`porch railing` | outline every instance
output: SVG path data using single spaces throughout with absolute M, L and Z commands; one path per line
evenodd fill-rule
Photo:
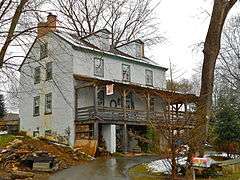
M 186 112 L 180 111 L 176 112 L 174 111 L 168 112 L 164 111 L 156 112 L 149 112 L 141 110 L 126 109 L 125 114 L 125 118 L 124 116 L 124 112 L 123 108 L 100 107 L 95 108 L 93 107 L 95 106 L 90 106 L 86 107 L 78 108 L 76 114 L 76 119 L 77 121 L 81 121 L 92 120 L 97 119 L 105 121 L 116 121 L 121 122 L 125 121 L 130 122 L 137 122 L 146 123 L 149 121 L 155 123 L 166 124 L 167 126 L 169 122 L 175 123 L 177 125 L 185 125 L 183 124 L 190 126 L 194 125 L 194 119 L 195 113 L 191 112 Z

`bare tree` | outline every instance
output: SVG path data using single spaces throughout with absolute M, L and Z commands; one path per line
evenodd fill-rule
M 240 87 L 240 16 L 235 16 L 229 20 L 223 32 L 222 43 L 219 59 L 220 60 L 217 66 L 216 72 L 217 72 L 220 78 L 220 79 L 237 91 Z
M 204 57 L 202 71 L 200 98 L 198 103 L 197 112 L 197 116 L 198 124 L 197 128 L 201 131 L 203 131 L 203 127 L 207 131 L 206 126 L 210 112 L 212 103 L 213 84 L 214 80 L 214 73 L 216 62 L 220 49 L 220 44 L 222 31 L 226 17 L 231 9 L 238 0 L 215 0 L 214 3 L 208 32 L 205 40 L 203 54 L 204 52 Z M 199 141 L 199 148 L 202 147 L 205 141 L 205 138 Z
M 12 53 L 20 50 L 18 49 L 23 47 L 23 50 L 26 50 L 26 45 L 30 46 L 29 45 L 32 41 L 35 36 L 36 24 L 36 19 L 38 20 L 40 17 L 40 8 L 47 0 L 39 0 L 35 1 L 27 0 L 16 1 L 10 0 L 3 0 L 0 4 L 0 39 L 2 43 L 0 45 L 1 49 L 0 50 L 0 69 L 4 66 L 13 69 L 17 69 L 15 65 L 21 62 L 16 63 L 17 59 L 21 58 L 25 55 L 18 53 Z
M 160 42 L 163 38 L 159 33 L 157 25 L 156 18 L 154 15 L 154 9 L 158 6 L 159 2 L 155 5 L 152 0 L 138 0 L 134 1 L 126 0 L 118 0 L 120 1 L 109 0 L 57 0 L 57 3 L 53 4 L 60 10 L 60 14 L 63 16 L 62 27 L 68 27 L 68 31 L 69 30 L 76 33 L 80 37 L 85 36 L 94 32 L 100 29 L 108 29 L 111 33 L 111 43 L 113 47 L 115 47 L 122 43 L 128 42 L 134 39 L 138 38 L 143 39 L 145 43 L 152 44 L 158 42 Z

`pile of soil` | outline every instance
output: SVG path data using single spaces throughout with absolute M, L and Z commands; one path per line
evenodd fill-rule
M 34 139 L 26 136 L 22 137 L 15 136 L 17 137 L 10 142 L 4 147 L 0 147 L 0 163 L 1 171 L 6 173 L 6 172 L 10 174 L 10 177 L 18 177 L 19 174 L 23 176 L 23 178 L 19 178 L 24 180 L 24 175 L 28 176 L 32 178 L 32 174 L 33 170 L 28 166 L 24 165 L 24 161 L 29 157 L 35 157 L 40 154 L 44 154 L 49 157 L 54 158 L 54 167 L 52 172 L 66 168 L 83 163 L 93 158 L 86 155 L 78 150 L 74 150 L 70 147 L 54 143 L 49 141 L 45 139 Z M 24 173 L 28 171 L 30 173 Z

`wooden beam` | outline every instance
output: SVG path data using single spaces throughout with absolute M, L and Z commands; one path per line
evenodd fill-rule
M 96 120 L 93 125 L 94 125 L 94 130 L 93 135 L 94 133 L 94 139 L 97 140 L 98 140 L 99 128 L 98 124 L 99 126 L 99 124 Z
M 147 107 L 146 105 L 147 108 L 146 110 L 147 112 L 147 121 L 150 122 L 150 94 L 151 93 L 147 92 L 146 98 L 147 104 L 146 102 Z
M 124 88 L 123 93 L 123 113 L 124 121 L 126 121 L 126 91 Z
M 124 150 L 123 150 L 125 153 L 128 152 L 128 134 L 127 125 L 128 124 L 124 123 L 123 128 L 123 142 Z
M 80 85 L 78 85 L 74 88 L 79 89 L 88 87 L 92 87 L 94 84 L 94 82 L 89 82 L 91 83 L 88 82 Z
M 97 100 L 98 92 L 98 87 L 95 83 L 94 85 L 93 88 L 94 86 L 93 92 L 93 96 L 94 108 L 95 116 L 97 116 L 97 105 L 98 101 L 97 103 L 98 99 Z
M 78 90 L 77 89 L 73 90 L 75 91 L 75 120 L 79 119 L 78 118 L 77 116 L 78 110 Z

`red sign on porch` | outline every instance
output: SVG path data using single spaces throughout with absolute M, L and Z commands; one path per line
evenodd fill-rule
M 111 95 L 115 92 L 113 92 L 113 88 L 114 84 L 108 84 L 110 85 L 106 85 L 106 95 Z

